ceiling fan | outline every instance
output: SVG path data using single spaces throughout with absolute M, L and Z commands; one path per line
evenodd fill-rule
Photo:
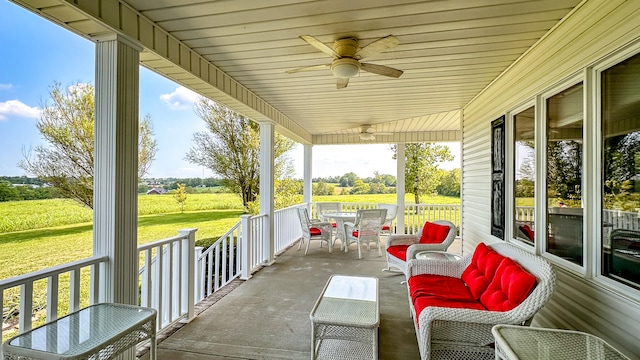
M 316 70 L 329 68 L 333 74 L 337 79 L 337 89 L 346 88 L 350 78 L 356 76 L 361 70 L 380 75 L 397 78 L 403 74 L 403 71 L 382 65 L 359 62 L 361 60 L 399 45 L 399 41 L 395 36 L 391 35 L 381 38 L 373 42 L 362 48 L 359 48 L 357 38 L 346 38 L 335 40 L 332 47 L 328 46 L 312 36 L 304 35 L 299 37 L 319 50 L 333 57 L 331 64 L 318 65 L 285 71 L 290 74 L 299 72 Z
M 375 139 L 375 135 L 391 135 L 394 133 L 386 132 L 375 132 L 371 126 L 372 125 L 364 125 L 360 126 L 360 131 L 358 135 L 360 138 L 360 140 L 366 141 L 373 140 Z

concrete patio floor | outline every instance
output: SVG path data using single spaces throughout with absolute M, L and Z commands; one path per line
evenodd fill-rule
M 349 253 L 340 252 L 338 244 L 330 255 L 326 246 L 319 248 L 319 242 L 313 242 L 308 254 L 304 256 L 304 248 L 298 251 L 297 244 L 277 257 L 274 264 L 260 270 L 205 310 L 195 319 L 178 330 L 158 345 L 158 360 L 187 359 L 218 360 L 227 359 L 311 359 L 311 326 L 309 314 L 329 277 L 334 274 L 373 276 L 379 279 L 380 320 L 379 337 L 379 360 L 401 359 L 419 359 L 419 353 L 413 325 L 410 315 L 405 285 L 401 284 L 403 277 L 402 273 L 381 271 L 386 265 L 383 245 L 383 256 L 379 257 L 376 249 L 368 251 L 363 246 L 363 258 L 358 260 L 356 247 L 352 244 Z M 461 240 L 456 240 L 449 251 L 459 253 Z

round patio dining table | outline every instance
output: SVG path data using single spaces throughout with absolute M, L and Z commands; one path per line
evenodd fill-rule
M 328 212 L 321 214 L 322 218 L 326 221 L 330 219 L 335 220 L 336 224 L 336 234 L 335 238 L 341 240 L 341 250 L 346 250 L 346 245 L 345 241 L 346 237 L 344 231 L 344 223 L 351 221 L 351 222 L 355 221 L 356 216 L 356 212 Z

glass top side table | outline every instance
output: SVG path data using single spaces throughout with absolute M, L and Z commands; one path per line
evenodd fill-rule
M 84 308 L 12 338 L 5 342 L 2 347 L 4 360 L 25 359 L 83 359 L 92 358 L 104 360 L 113 358 L 129 348 L 144 340 L 151 339 L 150 354 L 150 359 L 155 359 L 156 353 L 156 310 L 137 306 L 108 303 L 101 303 Z
M 602 339 L 594 335 L 578 331 L 530 327 L 513 325 L 496 325 L 491 329 L 496 341 L 496 359 L 541 360 L 545 359 L 582 360 L 630 360 Z
M 420 251 L 415 254 L 415 259 L 441 260 L 446 260 L 451 261 L 458 260 L 462 257 L 459 255 L 443 251 Z

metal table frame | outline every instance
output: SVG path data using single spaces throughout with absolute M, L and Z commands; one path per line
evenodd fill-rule
M 4 360 L 24 360 L 33 359 L 54 360 L 69 359 L 75 360 L 86 359 L 96 359 L 104 360 L 113 358 L 140 342 L 146 340 L 150 340 L 150 360 L 156 360 L 156 319 L 157 313 L 155 309 L 128 305 L 109 303 L 101 303 L 84 308 L 9 339 L 2 346 Z

